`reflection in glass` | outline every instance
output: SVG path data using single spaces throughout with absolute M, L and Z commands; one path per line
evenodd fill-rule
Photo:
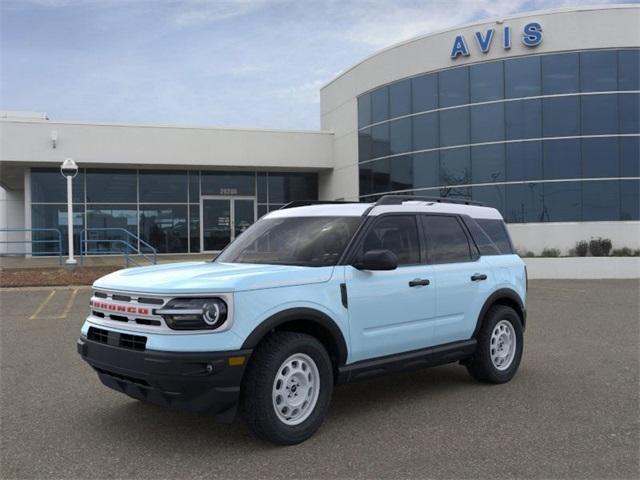
M 389 118 L 389 104 L 388 87 L 383 87 L 374 91 L 370 94 L 371 100 L 372 123 L 374 123 L 386 120 Z
M 504 82 L 503 61 L 478 64 L 470 66 L 470 99 L 471 103 L 495 100 L 504 98 Z
M 363 127 L 372 123 L 371 120 L 371 102 L 369 94 L 364 94 L 358 98 L 358 127 Z
M 620 120 L 619 133 L 624 134 L 636 134 L 640 133 L 640 95 L 636 94 L 618 94 L 619 102 L 619 110 Z
M 542 184 L 536 183 L 527 183 L 525 184 L 515 184 L 506 186 L 507 209 L 506 216 L 507 223 L 524 223 L 539 222 L 543 221 L 543 189 Z
M 188 182 L 187 177 L 187 173 L 183 171 L 150 171 L 140 170 L 139 174 L 140 190 L 140 202 L 171 202 L 182 203 L 187 202 Z
M 390 153 L 393 154 L 404 153 L 410 151 L 412 147 L 411 139 L 412 131 L 411 118 L 404 118 L 396 120 L 390 122 Z
M 201 183 L 202 195 L 243 195 L 252 196 L 255 192 L 255 176 L 254 172 L 248 173 L 203 171 L 201 175 Z
M 540 57 L 527 57 L 523 58 L 506 60 L 504 65 L 505 73 L 505 94 L 506 98 L 514 98 L 534 96 L 540 95 L 541 90 L 540 85 Z
M 371 127 L 372 141 L 372 158 L 376 158 L 390 155 L 389 134 L 389 123 L 384 123 Z
M 140 210 L 140 237 L 157 249 L 159 253 L 184 253 L 188 251 L 188 239 L 189 223 L 187 217 L 187 205 L 141 205 Z
M 568 54 L 545 55 L 541 57 L 542 79 L 542 89 L 543 95 L 561 94 L 578 92 L 580 88 L 579 71 L 579 53 L 566 53 Z
M 620 195 L 621 205 L 620 220 L 640 220 L 640 180 L 620 180 Z
M 541 142 L 518 142 L 506 144 L 506 158 L 507 180 L 512 181 L 536 180 L 542 178 L 542 147 Z
M 419 153 L 412 155 L 413 162 L 414 181 L 413 179 L 414 188 L 421 188 L 432 187 L 440 185 L 440 175 L 439 154 L 438 150 L 433 152 L 429 152 Z
M 462 67 L 443 71 L 439 73 L 439 108 L 467 104 L 469 103 L 469 72 L 468 67 Z
M 31 171 L 31 201 L 34 203 L 42 202 L 55 203 L 67 203 L 67 192 L 66 179 L 61 174 L 59 169 L 43 169 L 33 168 Z M 73 179 L 72 184 L 73 203 L 84 203 L 84 176 L 83 169 L 79 169 L 78 175 Z
M 564 179 L 580 178 L 582 174 L 581 159 L 581 145 L 579 139 L 562 139 L 560 140 L 547 140 L 543 142 L 544 148 L 543 161 L 544 179 Z
M 393 118 L 406 115 L 411 113 L 411 85 L 410 80 L 403 80 L 389 85 L 389 92 L 390 114 L 389 118 Z
M 137 202 L 137 172 L 133 170 L 86 169 L 86 176 L 87 202 L 94 203 L 133 203 Z
M 412 93 L 412 112 L 415 113 L 438 109 L 438 74 L 429 74 L 411 79 Z
M 131 253 L 138 249 L 137 241 L 125 232 L 129 232 L 133 235 L 138 236 L 138 212 L 135 204 L 125 205 L 91 205 L 87 205 L 87 217 L 86 252 L 93 254 L 103 254 L 127 252 Z
M 551 182 L 543 184 L 544 198 L 544 204 L 543 221 L 548 222 L 577 221 L 581 217 L 581 182 L 576 181 L 574 182 Z
M 367 128 L 358 132 L 358 140 L 359 160 L 360 162 L 368 160 L 372 158 L 372 147 L 371 128 Z
M 195 253 L 200 252 L 200 208 L 199 204 L 189 204 L 189 234 L 190 252 Z
M 616 180 L 610 181 L 588 181 L 582 182 L 583 196 L 583 210 L 582 221 L 611 221 L 620 219 L 620 195 L 619 186 L 620 182 Z
M 619 163 L 618 140 L 615 136 L 605 138 L 582 138 L 582 178 L 619 177 Z
M 32 204 L 31 211 L 33 229 L 43 228 L 50 229 L 57 229 L 61 232 L 59 237 L 57 233 L 48 231 L 44 232 L 33 232 L 31 237 L 33 241 L 32 246 L 32 254 L 39 255 L 57 254 L 59 249 L 58 239 L 62 239 L 62 252 L 64 256 L 68 254 L 68 240 L 67 231 L 68 227 L 67 204 Z M 84 226 L 84 209 L 82 205 L 73 204 L 73 223 L 74 243 L 76 250 L 80 240 L 80 233 Z M 9 252 L 15 252 L 19 250 L 12 244 L 8 249 Z M 24 248 L 20 243 L 17 248 Z
M 295 200 L 316 200 L 318 197 L 318 183 L 317 174 L 291 173 L 285 173 L 281 174 L 275 173 L 268 173 L 268 180 L 269 203 L 285 204 Z
M 620 157 L 620 177 L 640 177 L 640 137 L 624 137 L 619 139 Z
M 601 91 L 617 91 L 617 51 L 590 51 L 580 53 L 580 73 L 581 89 L 584 92 Z
M 593 135 L 618 133 L 618 100 L 617 95 L 586 95 L 581 97 L 581 115 L 582 135 Z M 640 106 L 636 104 L 636 109 Z
M 498 209 L 502 215 L 505 215 L 505 185 L 487 185 L 485 186 L 476 186 L 472 187 L 472 198 L 474 201 L 478 201 L 488 206 Z
M 517 139 L 538 138 L 542 137 L 542 103 L 540 99 L 533 99 L 529 100 L 520 100 L 507 102 L 504 104 L 505 110 L 505 136 L 507 140 Z
M 255 220 L 254 201 L 252 200 L 238 199 L 234 201 L 234 239 L 236 238 L 251 226 Z
M 391 160 L 391 189 L 395 191 L 398 190 L 407 190 L 413 188 L 413 158 L 409 155 L 396 157 Z
M 504 103 L 495 103 L 493 104 L 476 105 L 471 107 L 471 143 L 479 143 L 504 140 L 504 130 L 505 126 L 504 119 Z
M 574 136 L 580 135 L 580 112 L 579 97 L 575 96 L 567 97 L 552 97 L 543 99 L 543 137 Z
M 423 114 L 412 117 L 413 141 L 412 151 L 437 148 L 439 145 L 438 113 L 434 112 L 434 113 Z
M 618 69 L 618 89 L 623 91 L 630 90 L 640 90 L 640 49 L 634 49 L 632 50 L 620 50 L 618 53 Z
M 470 150 L 468 147 L 440 151 L 440 185 L 458 185 L 471 183 L 471 173 Z
M 475 146 L 471 148 L 471 152 L 472 164 L 471 168 L 472 174 L 472 179 L 471 183 L 475 184 L 482 183 L 491 183 L 502 182 L 506 180 L 505 149 L 505 144 L 496 144 L 498 145 Z
M 469 144 L 470 135 L 469 128 L 469 107 L 440 111 L 440 147 Z

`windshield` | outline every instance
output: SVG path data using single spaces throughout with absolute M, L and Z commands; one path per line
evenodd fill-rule
M 245 231 L 216 258 L 215 262 L 293 265 L 314 267 L 331 266 L 336 264 L 353 235 L 362 217 L 286 217 L 284 218 L 266 218 L 258 221 Z

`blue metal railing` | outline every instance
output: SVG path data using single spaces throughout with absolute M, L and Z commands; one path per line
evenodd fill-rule
M 32 234 L 30 239 L 18 240 L 9 240 L 7 235 L 7 240 L 0 240 L 0 244 L 31 244 L 32 255 L 58 255 L 60 265 L 62 265 L 63 255 L 62 235 L 59 229 L 47 228 L 35 228 L 33 229 L 0 229 L 0 233 L 20 232 L 25 233 L 29 232 Z M 53 251 L 49 250 L 44 252 L 33 252 L 33 248 L 34 244 L 57 244 L 57 250 Z M 44 232 L 55 233 L 56 238 L 33 239 L 33 233 L 42 233 Z M 30 252 L 7 252 L 0 254 L 3 256 L 23 256 Z
M 132 258 L 133 255 L 141 257 L 153 264 L 157 264 L 157 250 L 144 240 L 124 228 L 88 228 L 82 230 L 80 236 L 80 257 L 82 264 L 85 256 L 90 254 L 113 255 L 123 255 L 126 261 L 127 267 L 132 263 L 139 266 L 139 263 Z M 108 244 L 108 249 L 90 249 L 88 244 Z M 109 238 L 109 232 L 117 232 L 121 234 L 125 234 L 123 238 Z M 92 233 L 103 232 L 97 237 L 90 238 Z M 141 247 L 147 248 L 150 252 L 144 252 Z M 118 249 L 117 247 L 123 247 Z

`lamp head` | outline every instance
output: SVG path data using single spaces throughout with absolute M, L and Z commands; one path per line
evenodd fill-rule
M 77 175 L 78 171 L 78 165 L 74 162 L 72 158 L 65 159 L 60 168 L 62 175 L 66 178 L 70 177 L 73 178 Z

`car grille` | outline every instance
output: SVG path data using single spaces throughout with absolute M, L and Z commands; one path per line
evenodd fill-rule
M 90 301 L 91 314 L 95 317 L 107 320 L 129 324 L 143 325 L 149 327 L 162 327 L 164 323 L 163 317 L 154 313 L 155 308 L 162 307 L 168 299 L 123 294 L 100 291 L 95 291 Z
M 87 337 L 89 340 L 104 344 L 132 350 L 143 351 L 146 349 L 146 345 L 147 337 L 142 336 L 127 334 L 106 330 L 90 326 Z

